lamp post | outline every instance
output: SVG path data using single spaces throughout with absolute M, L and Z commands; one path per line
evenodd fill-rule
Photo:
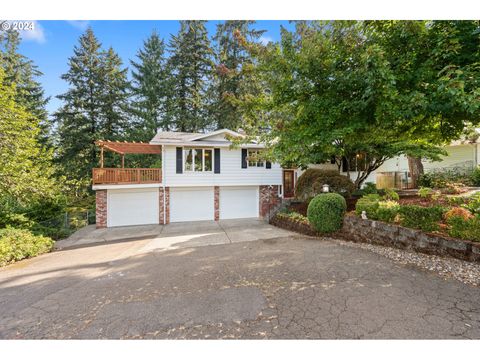
M 324 184 L 322 187 L 322 192 L 324 193 L 328 193 L 329 191 L 329 186 L 328 184 Z

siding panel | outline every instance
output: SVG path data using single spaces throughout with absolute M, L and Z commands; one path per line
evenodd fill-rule
M 213 172 L 185 172 L 182 174 L 176 174 L 176 150 L 174 146 L 165 146 L 165 152 L 164 167 L 165 175 L 164 184 L 167 186 L 211 186 L 215 185 L 219 186 L 232 185 L 282 185 L 282 170 L 279 164 L 272 163 L 272 169 L 258 168 L 253 168 L 241 169 L 241 149 L 235 149 L 231 150 L 227 148 L 221 150 L 221 174 L 216 174 Z

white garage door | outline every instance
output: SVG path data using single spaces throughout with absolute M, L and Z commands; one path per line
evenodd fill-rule
M 254 218 L 259 217 L 259 210 L 258 187 L 221 187 L 219 197 L 220 219 L 250 218 Z
M 199 187 L 195 188 L 170 188 L 170 222 L 194 221 L 205 220 L 214 220 L 214 194 L 213 187 Z
M 140 189 L 108 190 L 107 208 L 107 227 L 118 226 L 154 224 L 159 224 L 159 196 L 158 189 Z

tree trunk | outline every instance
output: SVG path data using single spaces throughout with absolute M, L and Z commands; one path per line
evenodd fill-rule
M 424 169 L 421 158 L 418 158 L 409 156 L 407 157 L 408 161 L 410 175 L 412 180 L 411 187 L 416 188 L 418 187 L 418 182 L 420 175 L 424 174 Z

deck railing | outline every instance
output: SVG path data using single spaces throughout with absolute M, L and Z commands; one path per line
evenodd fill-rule
M 157 168 L 93 168 L 93 185 L 104 184 L 133 184 L 156 183 L 161 183 L 161 169 Z

